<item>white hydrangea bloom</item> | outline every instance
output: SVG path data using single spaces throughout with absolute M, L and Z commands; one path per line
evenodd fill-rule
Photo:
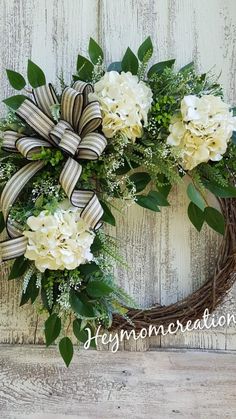
M 120 74 L 115 71 L 105 73 L 105 74 L 94 86 L 94 93 L 89 94 L 89 99 L 99 101 L 102 112 L 103 120 L 102 124 L 104 135 L 108 138 L 112 138 L 118 133 L 124 133 L 130 140 L 135 141 L 136 138 L 140 138 L 142 134 L 142 127 L 147 124 L 147 117 L 152 101 L 152 91 L 143 81 L 139 81 L 137 76 L 133 75 L 129 72 L 123 72 Z
M 66 269 L 71 270 L 88 261 L 92 261 L 93 257 L 90 248 L 94 239 L 94 233 L 90 231 L 88 226 L 80 216 L 80 210 L 75 207 L 70 207 L 66 209 L 58 208 L 54 214 L 50 214 L 46 211 L 42 211 L 37 217 L 33 216 L 29 217 L 27 221 L 30 231 L 24 231 L 24 235 L 28 238 L 28 245 L 25 253 L 25 257 L 31 260 L 35 261 L 35 266 L 41 273 L 47 269 L 54 270 L 62 270 Z
M 181 103 L 181 113 L 178 117 L 174 117 L 169 128 L 170 132 L 167 141 L 168 144 L 175 147 L 181 160 L 181 164 L 185 170 L 191 170 L 199 164 L 210 160 L 215 161 L 220 161 L 227 149 L 228 142 L 232 135 L 232 131 L 236 129 L 236 118 L 232 116 L 229 105 L 223 102 L 221 98 L 213 95 L 205 95 L 200 98 L 194 95 L 190 95 L 184 97 Z

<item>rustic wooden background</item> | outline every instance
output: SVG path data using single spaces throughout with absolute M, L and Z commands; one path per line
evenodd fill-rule
M 116 0 L 0 0 L 0 36 L 1 42 L 0 55 L 1 99 L 13 93 L 5 77 L 5 68 L 9 68 L 25 73 L 28 56 L 44 69 L 48 80 L 58 83 L 56 76 L 63 71 L 65 79 L 69 81 L 71 75 L 75 70 L 77 52 L 85 54 L 90 35 L 104 47 L 107 63 L 119 59 L 128 45 L 136 51 L 140 43 L 150 34 L 156 47 L 154 60 L 162 60 L 177 57 L 176 68 L 194 60 L 199 71 L 206 71 L 213 68 L 216 74 L 221 73 L 220 79 L 224 87 L 226 99 L 235 106 L 236 100 L 235 80 L 236 60 L 236 4 L 234 0 Z M 121 284 L 145 307 L 157 301 L 167 304 L 182 298 L 200 286 L 211 274 L 221 238 L 206 227 L 200 235 L 190 225 L 186 217 L 187 200 L 184 193 L 185 183 L 171 193 L 172 206 L 163 210 L 161 214 L 153 214 L 137 206 L 130 207 L 119 219 L 118 226 L 113 233 L 124 242 L 123 252 L 131 268 L 127 271 L 117 268 L 117 276 Z M 42 343 L 43 339 L 42 327 L 32 307 L 19 308 L 19 287 L 17 283 L 6 279 L 7 267 L 3 265 L 0 286 L 0 343 Z M 130 341 L 125 343 L 125 349 L 134 350 L 163 347 L 181 347 L 236 350 L 236 332 L 234 327 L 203 331 L 162 338 L 156 338 L 136 343 Z M 235 310 L 234 292 L 232 290 L 224 306 L 218 311 L 224 313 Z M 5 110 L 1 107 L 2 115 Z
M 1 350 L 0 381 L 0 411 L 2 419 L 127 419 L 194 419 L 235 419 L 236 415 L 235 385 L 236 363 L 236 354 L 208 353 L 202 353 L 194 351 L 159 351 L 142 353 L 121 352 L 111 353 L 84 351 L 75 357 L 71 368 L 66 369 L 58 358 L 56 351 L 53 347 L 46 350 L 44 348 L 28 346 L 26 350 L 24 346 L 12 347 L 5 345 Z

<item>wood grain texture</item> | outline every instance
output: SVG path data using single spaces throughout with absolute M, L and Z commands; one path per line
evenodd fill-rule
M 146 36 L 151 35 L 156 48 L 153 60 L 163 60 L 176 57 L 176 69 L 195 59 L 197 68 L 201 71 L 207 71 L 212 68 L 217 74 L 222 71 L 220 79 L 223 84 L 226 97 L 232 104 L 236 103 L 235 71 L 236 19 L 236 4 L 234 0 L 157 0 L 53 0 L 49 2 L 45 0 L 0 0 L 0 37 L 2 41 L 0 51 L 0 68 L 1 98 L 13 93 L 5 77 L 5 68 L 11 68 L 25 73 L 28 56 L 44 68 L 48 80 L 58 84 L 57 76 L 63 71 L 66 82 L 74 71 L 78 52 L 85 54 L 90 35 L 101 43 L 105 51 L 108 63 L 121 57 L 128 45 L 136 51 L 138 46 Z M 131 293 L 142 306 L 148 306 L 158 301 L 165 305 L 182 298 L 200 286 L 212 273 L 220 237 L 205 227 L 201 234 L 196 233 L 187 220 L 186 211 L 188 203 L 185 193 L 186 183 L 173 190 L 171 197 L 172 206 L 162 210 L 161 214 L 153 214 L 137 206 L 133 206 L 124 211 L 123 216 L 118 216 L 117 228 L 112 231 L 124 244 L 122 252 L 131 267 L 127 272 L 118 267 L 115 268 L 119 282 Z M 13 343 L 43 343 L 42 322 L 38 324 L 38 318 L 32 307 L 18 308 L 20 284 L 6 281 L 5 266 L 0 284 L 0 342 Z M 187 347 L 236 350 L 236 328 L 222 329 L 153 339 L 143 342 L 124 342 L 123 349 L 135 351 L 159 347 Z M 235 290 L 228 295 L 227 302 L 215 315 L 225 313 L 229 310 L 235 311 Z
M 56 350 L 29 346 L 18 347 L 1 345 L 0 349 L 1 353 L 0 370 L 0 410 L 2 419 L 72 419 L 76 418 L 85 419 L 103 419 L 118 418 L 127 419 L 131 417 L 138 419 L 170 419 L 178 417 L 202 419 L 235 418 L 236 414 L 235 388 L 236 360 L 236 354 L 213 353 L 188 351 L 180 352 L 164 352 L 130 353 L 120 352 L 115 354 L 92 351 L 83 351 L 75 355 L 73 362 L 70 367 L 66 369 Z

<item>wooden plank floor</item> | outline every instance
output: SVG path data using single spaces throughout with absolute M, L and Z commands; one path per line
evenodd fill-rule
M 82 350 L 76 355 L 70 368 L 66 370 L 55 348 L 48 349 L 41 347 L 0 345 L 0 418 L 5 419 L 73 419 L 77 418 L 90 419 L 133 418 L 131 419 L 188 418 L 206 419 L 215 418 L 236 418 L 236 353 L 199 352 L 193 351 L 164 351 L 140 353 L 118 352 L 114 354 L 108 352 L 86 351 Z

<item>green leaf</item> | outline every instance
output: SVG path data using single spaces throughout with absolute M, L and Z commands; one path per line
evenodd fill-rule
M 36 285 L 36 278 L 35 276 L 35 281 L 32 285 L 30 292 L 31 305 L 32 304 L 33 304 L 38 296 L 39 294 L 39 289 Z M 32 277 L 31 279 L 33 282 L 34 278 L 34 277 Z
M 92 305 L 88 303 L 86 304 L 81 300 L 76 292 L 72 289 L 71 288 L 70 295 L 70 304 L 72 308 L 79 316 L 87 318 L 93 318 L 94 316 L 93 306 Z
M 198 190 L 195 187 L 192 183 L 190 183 L 187 188 L 187 194 L 190 200 L 191 201 L 198 207 L 203 211 L 206 206 L 206 204 L 202 196 Z
M 124 163 L 124 165 L 119 167 L 116 171 L 116 173 L 119 177 L 119 175 L 123 175 L 127 173 L 131 170 L 133 169 L 131 168 L 129 163 L 125 160 Z
M 23 76 L 19 73 L 9 69 L 6 70 L 6 71 L 8 79 L 12 87 L 17 90 L 20 90 L 24 88 L 26 84 L 26 82 Z
M 150 58 L 153 52 L 153 45 L 150 36 L 140 45 L 140 46 L 138 50 L 138 57 L 141 62 L 144 60 L 146 54 L 149 53 L 150 53 Z
M 235 144 L 236 146 L 236 131 L 233 131 L 231 139 L 232 139 L 233 144 Z
M 92 63 L 86 58 L 80 55 L 78 55 L 77 62 L 77 74 L 78 78 L 84 81 L 88 81 L 92 79 L 92 76 L 94 67 Z
M 229 198 L 236 197 L 236 189 L 233 185 L 223 186 L 213 183 L 211 182 L 213 181 L 204 181 L 204 186 L 217 197 L 225 198 Z
M 163 174 L 161 173 L 157 176 L 158 180 L 158 181 L 156 185 L 157 190 L 166 198 L 168 197 L 169 193 L 171 190 L 172 186 L 169 182 L 167 177 Z
M 141 206 L 156 212 L 160 212 L 160 210 L 158 206 L 169 206 L 169 202 L 164 194 L 158 191 L 150 191 L 146 196 L 144 195 L 136 195 L 136 203 Z
M 130 72 L 134 75 L 137 75 L 139 64 L 138 65 L 138 60 L 136 56 L 129 47 L 128 47 L 122 60 L 121 64 L 122 70 L 126 72 Z
M 88 275 L 95 272 L 100 270 L 99 266 L 94 262 L 90 262 L 92 263 L 81 264 L 79 267 L 79 269 L 80 273 L 84 275 Z
M 36 206 L 34 207 L 38 209 L 42 208 L 44 201 L 44 196 L 43 194 L 39 196 L 38 197 L 35 201 L 34 205 Z
M 107 284 L 105 282 L 94 280 L 95 281 L 90 281 L 87 285 L 86 290 L 89 296 L 93 297 L 94 298 L 99 298 L 108 295 L 112 292 L 113 292 L 113 288 L 112 288 Z
M 17 110 L 25 100 L 27 97 L 23 95 L 17 95 L 10 97 L 4 100 L 3 99 L 3 103 L 13 110 Z
M 18 278 L 24 274 L 29 266 L 30 262 L 29 260 L 24 258 L 24 256 L 21 256 L 16 259 L 15 260 L 11 269 L 8 279 L 10 280 Z
M 204 216 L 204 212 L 197 206 L 192 202 L 191 202 L 188 207 L 188 216 L 191 222 L 198 231 L 200 232 L 202 228 L 205 219 Z
M 182 67 L 179 71 L 180 73 L 184 73 L 190 71 L 194 69 L 194 63 L 193 61 L 189 63 Z
M 28 60 L 27 74 L 28 80 L 30 84 L 33 88 L 37 88 L 38 87 L 46 84 L 46 79 L 44 73 L 41 68 L 32 61 L 30 60 Z
M 46 345 L 48 346 L 53 343 L 58 336 L 59 336 L 61 329 L 61 320 L 57 315 L 55 312 L 54 314 L 50 315 L 46 321 L 45 322 L 45 329 Z
M 83 329 L 81 330 L 76 334 L 78 335 L 75 335 L 76 337 L 80 342 L 84 343 L 88 340 L 89 334 L 88 336 L 88 332 Z
M 140 166 L 140 164 L 132 161 L 127 161 L 127 160 L 125 157 L 124 164 L 124 165 L 119 167 L 116 171 L 117 176 L 118 175 L 122 175 L 127 173 L 131 170 L 136 168 Z
M 75 336 L 78 340 L 80 340 L 78 336 L 82 328 L 81 329 L 82 320 L 80 319 L 75 319 L 73 322 L 73 332 Z
M 68 367 L 73 357 L 73 345 L 69 337 L 64 337 L 60 340 L 59 345 L 59 350 L 62 357 L 67 367 Z
M 134 183 L 136 190 L 137 193 L 140 192 L 145 189 L 148 184 L 151 180 L 151 178 L 149 174 L 145 172 L 139 172 L 132 174 L 129 178 L 132 183 Z
M 232 107 L 234 108 L 231 108 L 232 113 L 233 111 L 233 116 L 236 116 L 236 107 Z
M 162 186 L 157 185 L 157 188 L 160 193 L 166 198 L 167 198 L 172 188 L 172 185 L 171 184 L 167 184 Z
M 153 200 L 150 196 L 140 195 L 136 195 L 136 202 L 138 205 L 150 210 L 157 212 L 160 212 L 160 210 L 157 206 Z
M 81 322 L 79 319 L 75 319 L 73 322 L 73 332 L 75 336 L 80 342 L 85 343 L 88 339 L 89 338 L 88 331 L 83 329 L 81 331 Z M 89 328 L 91 333 L 91 337 L 95 336 L 94 335 L 94 333 L 92 329 L 89 325 L 86 325 L 85 328 Z M 93 340 L 90 342 L 90 346 L 96 348 L 96 344 L 95 340 Z
M 175 62 L 175 59 L 173 59 L 171 60 L 165 61 L 154 64 L 149 70 L 147 75 L 149 79 L 150 78 L 155 74 L 162 74 L 166 67 L 167 68 L 172 68 Z
M 4 217 L 2 212 L 0 212 L 0 233 L 4 230 L 5 226 L 5 222 Z
M 166 198 L 163 194 L 157 191 L 150 191 L 148 195 L 148 197 L 150 197 L 156 205 L 165 206 L 169 206 L 169 203 Z
M 22 293 L 21 302 L 20 301 L 20 306 L 22 306 L 28 302 L 31 298 L 31 301 L 32 305 L 38 296 L 39 292 L 39 288 L 37 288 L 36 283 L 36 277 L 37 276 L 33 275 L 30 280 L 29 282 L 25 293 Z
M 53 307 L 49 306 L 47 295 L 46 289 L 43 286 L 41 289 L 41 296 L 42 304 L 45 310 L 47 310 L 48 313 L 51 314 L 53 310 Z
M 223 215 L 216 209 L 212 207 L 206 207 L 204 211 L 205 220 L 209 226 L 217 232 L 223 235 L 225 231 L 225 220 Z
M 98 235 L 96 235 L 93 242 L 91 246 L 91 251 L 93 254 L 98 251 L 102 249 L 103 245 L 102 241 L 101 240 Z M 80 267 L 81 269 L 81 266 Z
M 116 61 L 118 62 L 113 62 L 108 66 L 107 70 L 108 72 L 113 71 L 117 71 L 119 74 L 122 70 L 121 62 Z
M 103 61 L 104 56 L 103 52 L 101 48 L 93 38 L 90 38 L 89 45 L 89 50 L 88 48 L 90 58 L 93 64 L 97 64 L 100 59 L 102 59 Z
M 111 211 L 105 202 L 101 201 L 100 202 L 104 212 L 102 218 L 103 221 L 110 224 L 114 226 L 116 225 L 115 217 L 113 215 Z

